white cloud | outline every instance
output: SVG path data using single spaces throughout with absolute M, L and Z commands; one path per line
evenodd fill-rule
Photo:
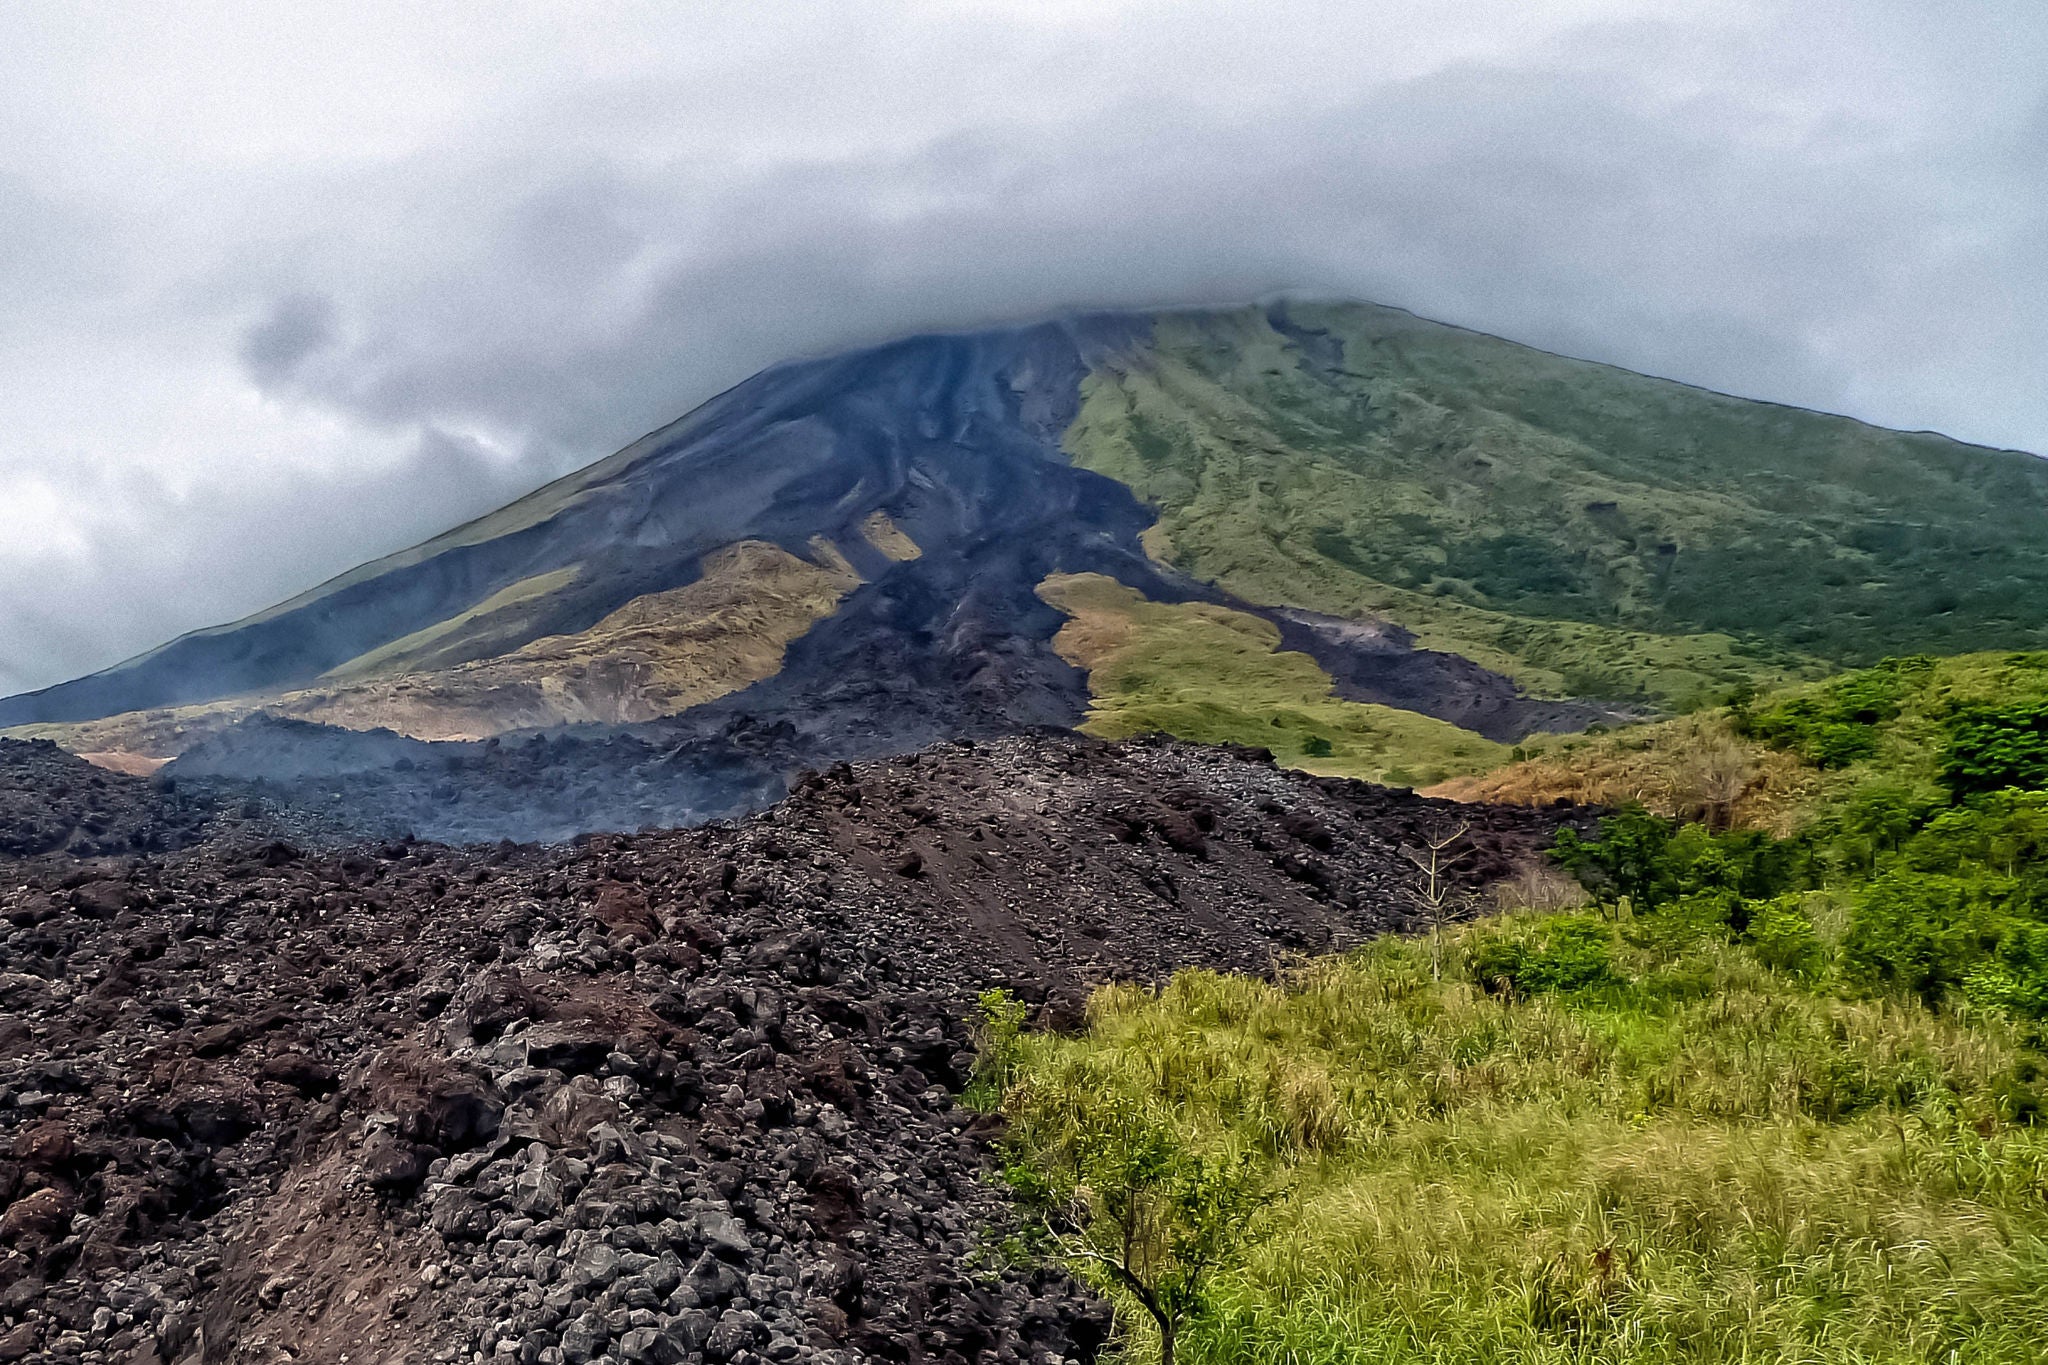
M 597 457 L 771 361 L 922 326 L 960 326 L 1067 305 L 1226 300 L 1284 287 L 1354 293 L 1549 346 L 1724 388 L 1997 443 L 2048 449 L 2048 91 L 2048 22 L 2036 4 L 1730 0 L 1683 9 L 1643 0 L 1358 5 L 1208 2 L 706 5 L 15 5 L 0 91 L 0 692 L 50 682 L 270 601 L 490 506 L 531 482 Z

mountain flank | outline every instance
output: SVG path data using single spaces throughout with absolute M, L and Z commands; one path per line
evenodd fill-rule
M 487 517 L 239 622 L 195 633 L 105 672 L 0 702 L 0 724 L 136 772 L 205 748 L 212 769 L 253 773 L 301 734 L 279 720 L 427 742 L 620 741 L 635 771 L 673 756 L 647 817 L 724 809 L 737 791 L 771 793 L 801 767 L 1042 726 L 1122 735 L 1150 730 L 1260 747 L 1311 771 L 1422 785 L 1485 771 L 1527 737 L 1692 707 L 1745 687 L 1816 677 L 1901 652 L 2048 646 L 2048 468 L 2038 459 L 1720 395 L 1519 346 L 1368 304 L 1283 302 L 1259 307 L 1079 317 L 969 334 L 930 336 L 768 370 L 664 429 Z

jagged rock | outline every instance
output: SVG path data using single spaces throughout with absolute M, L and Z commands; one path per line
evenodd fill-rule
M 697 1240 L 714 1252 L 736 1256 L 745 1256 L 751 1249 L 751 1244 L 743 1228 L 737 1220 L 727 1215 L 707 1211 L 697 1213 L 692 1217 L 690 1226 Z
M 846 1350 L 938 1360 L 982 1342 L 1013 1357 L 1091 1361 L 1108 1340 L 1107 1310 L 1082 1288 L 1047 1270 L 1000 1268 L 995 1291 L 968 1293 L 972 1250 L 1013 1216 L 984 1174 L 995 1124 L 954 1106 L 971 1070 L 973 992 L 1006 984 L 1048 1024 L 1077 1020 L 1087 983 L 1108 974 L 1153 980 L 1186 963 L 1259 971 L 1283 950 L 1349 944 L 1396 921 L 1400 841 L 1436 808 L 1418 798 L 1278 770 L 1250 756 L 1182 746 L 1033 737 L 821 773 L 785 805 L 734 826 L 586 839 L 560 849 L 337 844 L 311 827 L 252 832 L 277 814 L 213 815 L 184 851 L 87 864 L 60 850 L 0 865 L 0 1340 L 20 1360 L 135 1365 L 211 1360 L 354 1359 L 570 1365 L 592 1360 L 857 1359 Z M 1487 876 L 1544 846 L 1570 811 L 1467 811 Z M 141 831 L 165 797 L 107 776 L 95 799 L 132 804 Z M 123 887 L 116 914 L 80 913 L 72 893 L 97 882 Z M 1156 824 L 1171 813 L 1201 836 L 1206 856 L 1176 846 Z M 901 877 L 889 865 L 915 834 L 922 875 Z M 43 779 L 71 761 L 36 748 L 31 766 Z M 1141 837 L 1124 843 L 1110 812 L 1132 812 Z M 612 916 L 592 915 L 614 885 Z
M 489 1211 L 470 1194 L 462 1190 L 448 1189 L 436 1197 L 431 1208 L 430 1224 L 446 1241 L 482 1241 L 488 1234 L 493 1224 Z
M 563 1359 L 570 1365 L 581 1365 L 604 1353 L 609 1338 L 604 1328 L 578 1322 L 568 1326 L 561 1332 L 560 1345 Z
M 425 1176 L 428 1159 L 417 1145 L 403 1140 L 392 1133 L 381 1131 L 374 1134 L 366 1141 L 358 1166 L 361 1177 L 370 1187 L 386 1190 L 404 1190 L 418 1184 Z
M 708 1306 L 721 1305 L 742 1291 L 746 1285 L 743 1276 L 707 1249 L 689 1271 L 686 1283 L 695 1303 Z
M 326 1093 L 334 1089 L 339 1079 L 336 1069 L 318 1058 L 302 1053 L 293 1052 L 271 1057 L 262 1064 L 261 1073 L 265 1079 L 288 1085 L 308 1097 Z
M 652 1346 L 649 1358 L 657 1365 L 683 1365 L 701 1356 L 714 1329 L 714 1321 L 706 1312 L 691 1310 L 679 1314 L 665 1324 Z
M 515 1177 L 508 1199 L 511 1207 L 520 1213 L 536 1219 L 554 1218 L 563 1210 L 563 1196 L 560 1180 L 548 1166 L 535 1163 L 522 1168 Z
M 18 1246 L 35 1247 L 58 1239 L 68 1231 L 77 1206 L 76 1197 L 62 1186 L 50 1186 L 29 1193 L 11 1203 L 0 1217 L 0 1243 Z

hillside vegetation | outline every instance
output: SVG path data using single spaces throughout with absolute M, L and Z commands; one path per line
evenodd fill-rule
M 1561 799 L 1612 806 L 1637 804 L 1662 815 L 1787 835 L 1893 799 L 1922 814 L 1947 800 L 1941 776 L 1951 727 L 1957 716 L 2006 707 L 2028 708 L 2048 700 L 2048 654 L 1984 653 L 1941 659 L 1914 655 L 1817 683 L 1784 687 L 1660 723 L 1583 736 L 1537 736 L 1511 752 L 1516 761 L 1484 775 L 1445 782 L 1434 793 L 1462 800 L 1539 804 Z
M 1508 672 L 1536 692 L 1695 705 L 1736 685 L 1805 676 L 1906 651 L 2048 646 L 2048 548 L 2037 533 L 2048 507 L 2048 465 L 2029 457 L 1721 395 L 1538 351 L 1369 305 L 1290 305 L 1279 309 L 1161 316 L 1152 347 L 1098 367 L 1084 383 L 1084 405 L 1066 440 L 1076 461 L 1129 484 L 1162 513 L 1148 548 L 1252 601 L 1389 616 L 1419 631 L 1424 641 Z
M 1266 981 L 1190 972 L 1157 991 L 1104 987 L 1079 1037 L 1002 1028 L 1004 1001 L 992 997 L 985 1044 L 988 1096 L 1010 1116 L 1011 1183 L 1040 1216 L 1041 1250 L 1066 1257 L 1117 1297 L 1137 1356 L 1158 1353 L 1160 1335 L 1138 1286 L 1165 1284 L 1184 1361 L 2029 1361 L 2048 1330 L 2048 655 L 2029 654 L 1901 659 L 1633 734 L 1570 743 L 1482 784 L 1587 766 L 1599 782 L 1716 770 L 1684 821 L 1634 806 L 1605 817 L 1594 835 L 1560 834 L 1551 861 L 1577 878 L 1587 904 L 1507 893 L 1508 911 L 1425 940 L 1396 940 Z M 1137 1246 L 1138 1279 L 1123 1279 L 1100 1251 Z M 1775 788 L 1758 803 L 1744 782 Z
M 1082 730 L 1108 739 L 1160 732 L 1203 743 L 1232 743 L 1269 749 L 1281 763 L 1314 772 L 1411 787 L 1490 768 L 1506 757 L 1507 748 L 1441 720 L 1386 706 L 1341 700 L 1332 694 L 1332 678 L 1308 655 L 1278 649 L 1279 632 L 1269 621 L 1207 603 L 1160 604 L 1101 574 L 1055 576 L 1042 585 L 1039 595 L 1070 617 L 1053 644 L 1066 660 L 1088 670 L 1091 704 Z

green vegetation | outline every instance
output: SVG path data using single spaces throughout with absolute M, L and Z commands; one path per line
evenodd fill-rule
M 2048 1331 L 2048 760 L 2048 654 L 1903 659 L 1686 719 L 1695 743 L 1738 746 L 1752 773 L 1793 772 L 1803 799 L 1788 830 L 1621 811 L 1558 841 L 1553 858 L 1592 895 L 1590 908 L 1520 909 L 1450 931 L 1447 953 L 1404 939 L 1305 966 L 1275 982 L 1188 972 L 1158 990 L 1104 987 L 1081 1037 L 1011 1032 L 1001 1048 L 1012 1182 L 1058 1254 L 1101 1215 L 1044 1173 L 1071 1170 L 1076 1114 L 1120 1112 L 1176 1161 L 1209 1162 L 1266 1200 L 1204 1274 L 1178 1333 L 1181 1361 L 1328 1362 L 2034 1361 Z M 1570 741 L 1525 767 L 1606 756 L 1633 739 Z M 1135 1309 L 1122 1318 L 1137 1359 L 1156 1351 L 1156 1319 Z M 1069 1261 L 1128 1306 L 1116 1278 Z
M 1368 305 L 1292 305 L 1282 310 L 1162 315 L 1151 350 L 1093 373 L 1066 443 L 1077 462 L 1127 483 L 1162 511 L 1152 546 L 1177 565 L 1254 601 L 1389 616 L 1417 630 L 1424 641 L 1510 673 L 1534 691 L 1696 705 L 1741 686 L 1809 676 L 1905 651 L 2048 646 L 2048 466 L 2033 458 L 1720 395 L 1538 351 Z
M 2030 1361 L 2048 1329 L 2048 1129 L 2035 1126 L 2041 1061 L 1996 1019 L 1964 1020 L 1890 997 L 1850 998 L 1814 989 L 1800 967 L 1772 966 L 1767 949 L 1664 919 L 1513 918 L 1461 931 L 1456 970 L 1433 982 L 1423 945 L 1400 940 L 1301 970 L 1280 983 L 1188 972 L 1157 993 L 1105 987 L 1083 1037 L 1024 1036 L 1006 1101 L 1015 1185 L 1052 1229 L 1088 1220 L 1044 1195 L 1043 1169 L 1062 1169 L 1075 1115 L 1134 1111 L 1186 1161 L 1246 1162 L 1241 1184 L 1284 1190 L 1209 1275 L 1179 1339 L 1182 1361 L 1257 1362 Z M 1123 1317 L 1137 1359 L 1157 1350 L 1149 1314 Z M 1116 1280 L 1072 1261 L 1123 1303 Z
M 1067 1261 L 1090 1272 L 1126 1300 L 1138 1304 L 1150 1320 L 1161 1365 L 1174 1365 L 1178 1335 L 1188 1322 L 1213 1309 L 1213 1272 L 1245 1251 L 1254 1241 L 1252 1218 L 1269 1198 L 1264 1166 L 1250 1150 L 1209 1151 L 1188 1142 L 1164 1109 L 1132 1090 L 1114 1087 L 1079 1087 L 1045 1092 L 1036 1117 L 1036 1162 L 1010 1170 L 1013 1186 L 1030 1205 L 1052 1214 L 1040 1228 Z
M 1088 670 L 1091 705 L 1083 730 L 1109 739 L 1156 732 L 1204 743 L 1232 743 L 1270 749 L 1282 763 L 1322 773 L 1407 785 L 1427 784 L 1497 766 L 1508 752 L 1504 747 L 1447 722 L 1396 708 L 1342 700 L 1332 695 L 1332 680 L 1309 655 L 1279 649 L 1279 631 L 1265 619 L 1207 604 L 1153 604 L 1133 589 L 1099 574 L 1049 578 L 1039 595 L 1072 618 L 1053 643 L 1065 659 Z

